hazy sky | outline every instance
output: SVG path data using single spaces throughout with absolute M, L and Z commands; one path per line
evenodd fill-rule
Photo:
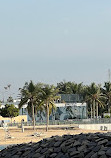
M 36 83 L 41 82 L 52 84 L 56 84 L 56 83 L 64 80 L 69 81 L 82 82 L 85 84 L 90 84 L 91 82 L 102 83 L 108 80 L 108 69 L 111 69 L 111 0 L 66 0 L 8 0 L 0 0 L 0 75 L 0 91 L 3 91 L 3 87 L 10 83 L 12 86 L 12 92 L 17 93 L 18 88 L 23 86 L 25 82 L 32 80 Z

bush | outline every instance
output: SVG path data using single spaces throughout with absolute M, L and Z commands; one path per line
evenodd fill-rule
M 109 117 L 111 116 L 107 115 L 103 118 L 111 118 Z

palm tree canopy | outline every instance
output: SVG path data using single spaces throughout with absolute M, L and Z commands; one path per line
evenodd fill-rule
M 111 83 L 109 82 L 105 82 L 104 88 L 101 89 L 104 95 L 105 94 L 107 98 L 107 99 L 111 99 Z
M 86 102 L 90 101 L 88 102 L 93 102 L 94 100 L 99 103 L 100 106 L 104 106 L 103 105 L 102 99 L 103 101 L 105 99 L 105 95 L 101 93 L 101 85 L 97 85 L 94 83 L 90 84 L 92 85 L 86 87 L 86 96 L 85 100 Z
M 51 113 L 52 109 L 56 109 L 55 102 L 56 100 L 60 98 L 60 96 L 57 96 L 58 92 L 58 89 L 53 85 L 44 84 L 44 86 L 42 88 L 42 100 L 39 106 L 39 108 L 41 108 L 45 110 L 46 112 L 47 108 L 47 104 L 49 107 L 49 116 Z
M 30 83 L 26 82 L 23 88 L 20 90 L 21 94 L 21 102 L 19 104 L 19 108 L 21 108 L 24 104 L 28 103 L 29 107 L 31 102 L 32 102 L 36 104 L 37 101 L 39 97 L 38 96 L 40 93 L 40 84 L 35 85 L 31 80 Z

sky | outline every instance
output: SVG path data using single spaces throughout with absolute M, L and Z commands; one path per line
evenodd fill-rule
M 7 86 L 7 84 L 11 84 L 10 93 L 16 97 L 18 93 L 18 88 L 23 87 L 24 83 L 33 79 L 34 83 L 41 82 L 51 84 L 55 84 L 60 82 L 64 80 L 78 83 L 83 82 L 83 84 L 89 84 L 92 82 L 100 83 L 102 84 L 109 79 L 108 76 L 108 69 L 111 69 L 111 0 L 95 0 L 91 1 L 87 0 L 30 0 L 6 0 L 4 1 L 0 0 L 0 75 L 0 97 L 4 97 L 2 96 L 5 95 L 4 86 Z

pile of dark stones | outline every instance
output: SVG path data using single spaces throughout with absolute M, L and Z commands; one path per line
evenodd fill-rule
M 49 138 L 45 139 L 42 140 L 36 143 L 20 144 L 12 146 L 10 146 L 0 152 L 0 158 L 111 158 L 111 134 L 110 132 L 108 133 L 92 133 L 84 134 L 82 133 L 78 135 L 63 135 L 62 137 L 60 136 L 53 136 Z

